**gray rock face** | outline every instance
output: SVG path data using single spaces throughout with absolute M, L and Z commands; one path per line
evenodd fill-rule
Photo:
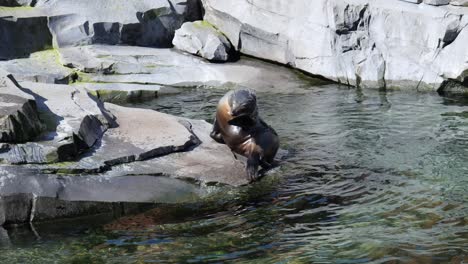
M 438 6 L 441 5 L 448 5 L 450 2 L 450 0 L 424 0 L 425 5 L 426 4 Z
M 453 0 L 449 2 L 451 3 L 449 4 L 456 6 L 461 6 L 468 7 L 468 0 Z
M 176 48 L 205 58 L 214 61 L 228 61 L 231 45 L 224 35 L 210 24 L 204 21 L 196 21 L 194 22 L 190 22 L 184 23 L 180 29 L 176 31 L 175 36 L 172 42 Z
M 205 19 L 215 26 L 227 36 L 235 48 L 246 54 L 290 65 L 299 69 L 350 85 L 376 88 L 381 87 L 420 90 L 437 90 L 445 80 L 456 80 L 461 82 L 466 78 L 468 51 L 466 44 L 468 40 L 468 8 L 448 6 L 414 5 L 402 1 L 354 0 L 320 0 L 311 5 L 309 1 L 299 0 L 287 1 L 238 1 L 204 0 Z
M 2 108 L 2 142 L 19 143 L 27 141 L 38 141 L 34 143 L 11 144 L 6 152 L 0 153 L 0 158 L 12 164 L 37 163 L 46 163 L 73 160 L 84 150 L 91 148 L 102 136 L 107 128 L 112 126 L 113 118 L 100 104 L 90 97 L 84 89 L 65 86 L 36 83 L 22 83 L 21 90 L 17 83 L 5 81 L 5 88 L 2 97 L 6 100 Z M 25 98 L 19 97 L 23 93 Z
M 36 0 L 0 0 L 0 6 L 14 7 L 23 6 L 33 6 L 36 2 Z
M 69 0 L 59 0 L 43 1 L 39 0 L 33 10 L 0 9 L 0 35 L 4 41 L 0 44 L 0 59 L 11 58 L 25 56 L 34 51 L 39 51 L 52 46 L 56 47 L 76 46 L 92 44 L 109 44 L 113 45 L 121 43 L 135 45 L 159 47 L 170 47 L 175 31 L 186 21 L 201 19 L 201 10 L 197 0 L 170 0 L 117 1 L 107 0 L 98 1 L 86 0 L 79 1 Z M 34 27 L 32 31 L 28 29 Z
M 10 75 L 7 75 L 0 70 L 0 143 L 22 143 L 31 140 L 40 135 L 44 128 L 44 126 L 39 118 L 38 112 L 36 107 L 36 103 L 31 95 L 25 93 L 16 86 L 14 78 Z
M 31 53 L 49 48 L 52 46 L 52 37 L 47 26 L 47 17 L 42 16 L 27 18 L 21 18 L 9 16 L 5 16 L 0 10 L 0 39 L 2 40 L 0 43 L 0 60 L 22 57 L 27 57 Z

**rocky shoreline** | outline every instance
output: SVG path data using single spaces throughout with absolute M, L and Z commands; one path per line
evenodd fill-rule
M 236 159 L 225 145 L 216 144 L 208 135 L 212 125 L 204 121 L 186 119 L 144 109 L 127 108 L 113 104 L 120 101 L 153 99 L 167 94 L 180 92 L 179 88 L 200 87 L 221 89 L 248 88 L 271 93 L 304 93 L 307 87 L 329 83 L 277 65 L 242 56 L 243 54 L 286 65 L 339 83 L 366 88 L 377 88 L 465 92 L 467 87 L 468 65 L 468 10 L 466 1 L 378 1 L 350 0 L 316 1 L 313 5 L 308 1 L 243 1 L 206 0 L 136 1 L 117 2 L 112 0 L 93 1 L 55 0 L 0 0 L 0 161 L 0 226 L 122 210 L 134 203 L 184 203 L 197 201 L 230 188 L 246 185 L 243 161 Z

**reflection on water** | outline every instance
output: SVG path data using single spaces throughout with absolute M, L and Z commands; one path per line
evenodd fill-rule
M 37 239 L 28 231 L 9 231 L 29 242 L 14 242 L 0 251 L 3 260 L 54 259 L 58 261 L 79 263 L 98 262 L 120 263 L 145 262 L 182 263 L 231 261 L 237 263 L 468 263 L 468 128 L 468 104 L 462 100 L 445 98 L 430 94 L 349 90 L 333 86 L 311 88 L 307 94 L 258 94 L 261 115 L 280 135 L 283 148 L 290 150 L 290 155 L 278 172 L 282 180 L 273 188 L 254 198 L 215 202 L 210 204 L 159 208 L 91 228 L 75 229 L 69 225 L 45 238 Z M 194 89 L 177 95 L 169 95 L 153 101 L 134 105 L 192 118 L 211 119 L 217 102 L 225 91 L 199 90 Z M 255 186 L 245 192 L 255 192 Z

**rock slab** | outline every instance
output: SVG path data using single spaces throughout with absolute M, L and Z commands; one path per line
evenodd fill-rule
M 197 21 L 193 22 L 188 22 L 183 24 L 182 27 L 175 32 L 175 36 L 172 42 L 177 49 L 197 55 L 212 61 L 227 61 L 229 58 L 229 54 L 231 50 L 231 45 L 225 36 L 219 31 L 206 21 Z

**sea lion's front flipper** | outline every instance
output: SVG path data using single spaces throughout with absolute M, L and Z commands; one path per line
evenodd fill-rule
M 214 139 L 217 142 L 223 144 L 225 144 L 225 142 L 222 136 L 219 125 L 217 121 L 217 119 L 215 116 L 214 120 L 212 132 L 210 133 L 210 137 Z
M 249 181 L 250 182 L 254 182 L 258 177 L 258 170 L 260 159 L 260 158 L 258 154 L 254 154 L 250 156 L 249 156 L 247 160 L 246 168 L 246 172 L 247 178 Z

